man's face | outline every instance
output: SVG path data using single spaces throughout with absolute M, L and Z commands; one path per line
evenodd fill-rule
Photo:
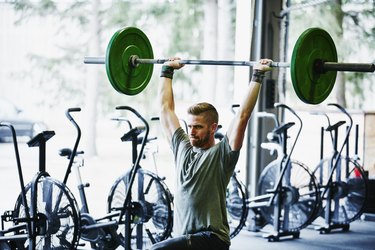
M 205 149 L 210 147 L 211 145 L 210 144 L 214 135 L 215 130 L 214 129 L 214 125 L 209 126 L 206 121 L 203 115 L 190 115 L 189 114 L 188 119 L 189 137 L 191 145 L 196 147 Z

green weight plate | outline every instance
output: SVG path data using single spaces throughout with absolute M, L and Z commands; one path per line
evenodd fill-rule
M 314 65 L 317 60 L 322 60 L 326 62 L 337 62 L 337 51 L 334 42 L 329 33 L 322 29 L 318 28 L 310 28 L 303 32 L 298 39 L 294 47 L 290 66 L 292 83 L 297 96 L 304 102 L 308 104 L 318 104 L 324 101 L 328 97 L 332 90 L 335 83 L 337 72 L 333 71 L 324 73 L 320 73 L 314 70 Z
M 112 37 L 108 45 L 106 53 L 106 71 L 110 82 L 114 89 L 121 93 L 128 95 L 135 95 L 143 91 L 148 84 L 151 78 L 153 70 L 153 64 L 140 64 L 135 67 L 134 68 L 128 60 L 134 55 L 144 59 L 153 59 L 153 52 L 151 44 L 146 35 L 140 30 L 134 27 L 128 27 L 116 32 Z

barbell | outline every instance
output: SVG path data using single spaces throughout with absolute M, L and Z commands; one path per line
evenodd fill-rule
M 283 62 L 272 62 L 271 67 L 290 67 L 291 79 L 293 87 L 298 97 L 304 102 L 310 104 L 318 104 L 324 101 L 330 94 L 336 81 L 337 71 L 368 72 L 375 72 L 375 65 L 372 63 L 337 63 L 337 51 L 333 40 L 327 31 L 320 28 L 309 28 L 301 34 L 297 40 L 292 53 L 291 63 Z M 135 95 L 143 91 L 150 81 L 153 71 L 153 64 L 162 64 L 169 59 L 153 59 L 153 52 L 151 44 L 144 32 L 137 28 L 133 27 L 127 27 L 116 32 L 112 37 L 107 47 L 106 53 L 106 57 L 84 57 L 84 64 L 105 64 L 108 78 L 114 89 L 121 93 L 128 95 Z M 181 60 L 181 64 L 237 66 L 253 66 L 258 62 L 252 61 L 231 61 L 209 60 Z

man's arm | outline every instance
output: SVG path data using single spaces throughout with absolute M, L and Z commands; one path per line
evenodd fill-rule
M 171 58 L 168 62 L 164 63 L 159 86 L 159 91 L 160 113 L 160 120 L 164 133 L 169 144 L 171 144 L 172 137 L 174 133 L 180 126 L 179 120 L 175 112 L 175 107 L 173 91 L 172 84 L 173 73 L 173 69 L 178 69 L 183 66 L 178 62 L 179 58 Z M 166 71 L 164 66 L 169 67 Z
M 246 129 L 248 121 L 251 115 L 257 101 L 262 81 L 262 77 L 256 76 L 258 77 L 253 77 L 248 87 L 248 90 L 244 98 L 238 111 L 232 121 L 227 131 L 227 135 L 231 148 L 236 151 L 240 149 L 242 146 Z M 261 59 L 258 65 L 254 66 L 254 71 L 260 72 L 262 74 L 267 71 L 271 70 L 270 64 L 272 60 L 265 59 Z

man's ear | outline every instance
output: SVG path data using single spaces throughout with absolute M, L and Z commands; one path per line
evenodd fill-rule
M 217 123 L 213 123 L 211 126 L 212 131 L 215 132 L 216 132 L 217 128 L 218 128 L 218 124 Z

